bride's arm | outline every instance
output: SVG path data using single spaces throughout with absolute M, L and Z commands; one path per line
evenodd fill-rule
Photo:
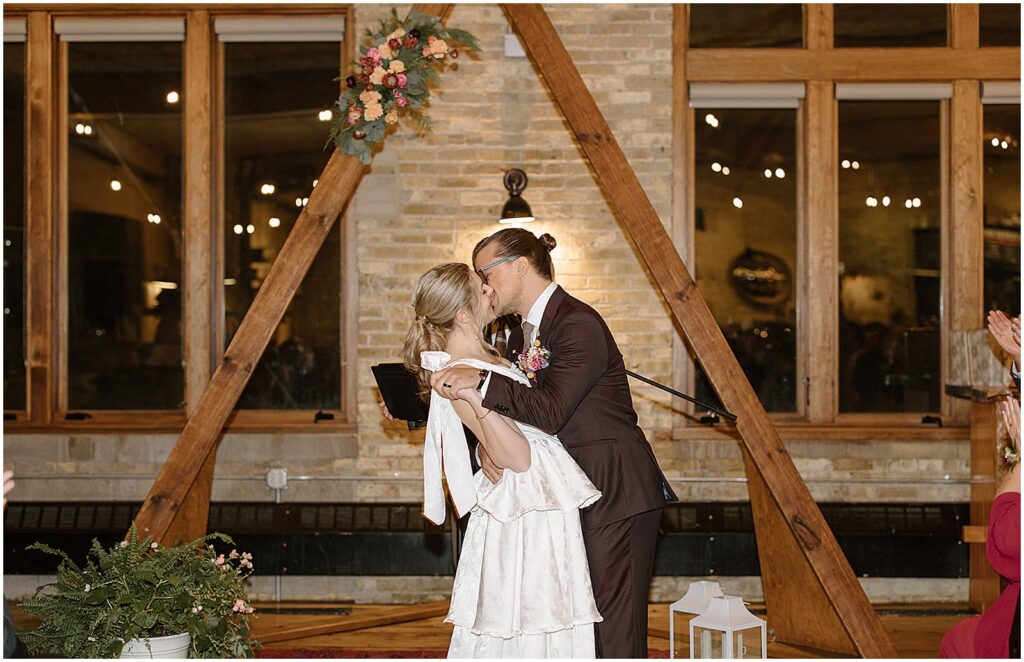
M 516 472 L 523 472 L 529 469 L 531 464 L 531 453 L 529 443 L 516 424 L 497 413 L 482 407 L 480 394 L 474 387 L 458 391 L 458 399 L 452 401 L 455 409 L 463 423 L 472 431 L 496 465 L 508 468 Z

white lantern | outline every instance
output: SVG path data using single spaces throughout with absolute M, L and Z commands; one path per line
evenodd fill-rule
M 707 608 L 711 598 L 724 595 L 718 582 L 702 580 L 690 583 L 687 592 L 682 598 L 671 605 L 669 614 L 670 622 L 670 658 L 674 660 L 676 648 L 675 637 L 677 614 L 689 614 L 698 615 L 704 612 Z M 685 617 L 680 617 L 680 626 L 685 627 Z
M 691 620 L 689 627 L 691 659 L 724 658 L 766 658 L 767 633 L 765 621 L 753 615 L 745 607 L 741 597 L 734 596 L 722 596 L 712 598 L 707 609 L 700 615 Z

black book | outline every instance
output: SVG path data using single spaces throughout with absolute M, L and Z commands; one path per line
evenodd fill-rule
M 408 421 L 409 429 L 415 429 L 424 425 L 428 417 L 429 405 L 418 396 L 418 385 L 415 377 L 407 371 L 403 363 L 383 363 L 371 367 L 379 390 L 386 406 L 394 418 Z

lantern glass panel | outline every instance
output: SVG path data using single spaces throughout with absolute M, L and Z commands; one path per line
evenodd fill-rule
M 732 633 L 733 645 L 733 657 L 739 659 L 756 659 L 764 657 L 762 648 L 762 640 L 760 628 L 755 627 L 736 631 Z
M 694 653 L 693 657 L 700 659 L 722 659 L 724 656 L 724 650 L 726 639 L 726 633 L 721 631 L 700 627 L 695 627 L 693 631 L 693 640 L 691 644 Z
M 689 621 L 695 616 L 692 614 L 672 610 L 670 615 L 672 619 L 672 631 L 673 635 L 671 643 L 672 649 L 672 656 L 675 658 L 685 658 L 689 657 L 688 643 Z

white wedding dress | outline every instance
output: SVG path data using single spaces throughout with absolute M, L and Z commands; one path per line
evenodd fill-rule
M 602 621 L 594 600 L 578 510 L 595 502 L 601 494 L 554 436 L 517 422 L 531 446 L 531 467 L 521 474 L 506 469 L 501 480 L 493 485 L 479 470 L 474 477 L 470 474 L 465 434 L 452 404 L 434 392 L 432 396 L 424 457 L 425 516 L 438 523 L 444 519 L 444 497 L 441 491 L 441 465 L 458 513 L 471 512 L 455 577 L 450 609 L 445 621 L 455 625 L 448 654 L 450 658 L 595 658 L 594 623 Z M 529 381 L 518 370 L 467 359 L 450 363 L 485 368 L 529 385 Z M 434 371 L 448 364 L 450 356 L 443 352 L 423 352 L 422 366 Z

